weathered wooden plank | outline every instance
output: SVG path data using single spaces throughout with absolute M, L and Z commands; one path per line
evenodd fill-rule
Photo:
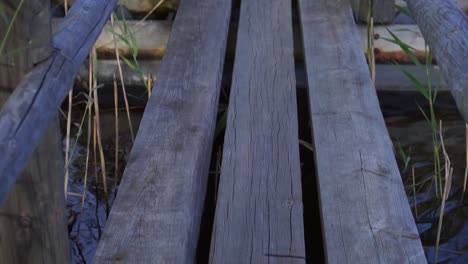
M 33 156 L 0 209 L 0 254 L 2 263 L 41 263 L 69 263 L 69 247 L 65 215 L 65 208 L 63 170 L 63 158 L 61 147 L 58 118 L 56 117 L 35 151 Z M 5 52 L 0 57 L 0 107 L 7 100 L 8 96 L 28 71 L 41 59 L 50 55 L 51 47 L 50 43 L 51 35 L 50 29 L 49 0 L 29 0 L 20 9 L 11 34 L 7 39 Z M 7 9 L 7 16 L 11 18 L 18 7 L 18 2 L 8 5 L 15 8 Z M 6 27 L 1 27 L 0 36 L 4 37 Z M 20 48 L 21 52 L 14 52 Z
M 127 21 L 128 31 L 131 31 L 137 41 L 139 50 L 139 56 L 147 58 L 160 59 L 163 57 L 171 31 L 173 21 L 157 20 L 150 20 L 148 21 Z M 116 26 L 113 30 L 113 28 L 109 21 L 102 31 L 95 43 L 96 52 L 100 58 L 115 58 L 115 51 L 113 33 L 122 34 L 120 27 Z M 132 58 L 132 48 L 127 43 L 123 42 L 120 38 L 116 38 L 116 43 L 119 50 L 119 54 L 125 57 Z M 52 20 L 53 31 L 58 32 L 61 30 L 60 26 L 63 20 L 62 18 L 59 19 L 56 18 Z
M 147 106 L 113 207 L 95 257 L 95 263 L 193 263 L 195 256 L 205 195 L 213 137 L 214 133 L 230 16 L 231 0 L 188 0 L 181 2 L 168 45 L 167 53 L 163 59 L 157 80 Z
M 408 203 L 379 104 L 369 73 L 365 59 L 360 50 L 358 37 L 348 0 L 299 0 L 310 98 L 310 108 L 313 127 L 313 136 L 316 154 L 316 163 L 327 263 L 427 263 Z
M 425 57 L 424 49 L 425 45 L 422 35 L 417 26 L 412 24 L 393 24 L 395 25 L 375 26 L 374 31 L 376 38 L 374 42 L 375 56 L 377 62 L 393 62 L 412 63 L 411 59 L 403 52 L 399 46 L 384 39 L 385 38 L 392 38 L 388 30 L 392 31 L 401 40 L 414 48 L 416 56 L 423 61 Z M 136 21 L 127 21 L 129 30 L 133 32 L 139 46 L 139 59 L 161 59 L 165 52 L 172 25 L 172 21 L 150 20 L 140 24 Z M 114 45 L 112 37 L 110 23 L 108 23 L 96 42 L 97 53 L 100 58 L 113 59 L 115 55 Z M 364 53 L 367 49 L 367 25 L 358 25 L 359 33 L 361 40 L 361 46 Z M 121 40 L 117 40 L 120 55 L 131 58 L 131 48 Z M 299 45 L 295 47 L 295 56 L 297 60 L 302 60 L 303 56 L 302 48 Z M 55 32 L 61 29 L 57 27 L 63 19 L 53 19 L 53 29 Z M 234 47 L 227 51 L 227 58 L 233 58 L 234 52 Z M 233 33 L 237 32 L 234 27 Z M 301 42 L 298 39 L 296 43 Z M 115 30 L 119 33 L 121 31 Z M 237 25 L 232 26 L 237 27 Z
M 465 13 L 468 14 L 468 0 L 455 0 L 456 5 Z M 396 4 L 399 5 L 403 7 L 407 7 L 407 5 L 406 0 L 396 0 Z
M 350 0 L 353 10 L 357 18 L 361 21 L 367 21 L 369 7 L 372 6 L 373 12 L 373 19 L 374 23 L 379 23 L 388 24 L 393 22 L 395 15 L 395 0 Z
M 149 12 L 160 2 L 162 2 L 160 6 L 158 7 L 157 11 L 176 11 L 179 4 L 180 0 L 162 0 L 164 1 L 158 0 L 119 0 L 119 4 L 126 7 L 129 10 L 133 12 Z M 56 5 L 63 5 L 64 0 L 51 0 Z M 77 0 L 68 0 L 71 5 Z
M 47 60 L 38 64 L 34 70 L 25 77 L 5 104 L 0 113 L 0 154 L 0 183 L 0 204 L 2 204 L 13 185 L 17 177 L 22 171 L 66 95 L 73 83 L 76 74 L 110 15 L 117 0 L 104 1 L 82 0 L 74 4 L 63 24 L 63 29 L 53 37 L 52 43 L 54 50 Z
M 394 65 L 388 64 L 376 64 L 376 74 L 375 87 L 377 91 L 387 91 L 410 92 L 418 92 L 417 88 L 411 81 L 402 71 L 402 70 Z M 440 69 L 436 66 L 433 66 L 430 71 L 431 79 L 431 86 L 434 90 L 437 86 L 438 91 L 449 91 L 448 87 L 446 82 L 441 75 Z M 425 69 L 415 65 L 404 65 L 405 70 L 413 75 L 416 79 L 421 80 L 427 80 L 427 74 Z
M 428 44 L 433 52 L 444 77 L 451 91 L 460 112 L 467 123 L 468 121 L 468 24 L 468 18 L 456 5 L 452 0 L 427 0 L 423 1 L 415 0 L 407 0 L 408 6 L 415 18 Z
M 113 87 L 114 76 L 118 76 L 118 65 L 117 60 L 97 60 L 96 65 L 96 77 L 99 81 L 100 84 L 112 84 L 112 91 Z M 133 69 L 125 63 L 121 62 L 121 66 L 124 83 L 127 85 L 136 85 L 145 86 L 146 79 L 138 72 Z M 152 73 L 156 78 L 160 67 L 161 61 L 159 60 L 142 60 L 138 61 L 139 65 L 144 73 Z M 88 79 L 89 73 L 89 65 L 85 62 L 80 69 L 79 76 L 84 80 Z M 126 92 L 130 93 L 133 91 L 128 91 Z
M 258 1 L 242 1 L 236 52 L 222 165 L 218 194 L 214 230 L 212 235 L 210 263 L 305 263 L 301 184 L 297 121 L 291 6 L 291 2 L 287 0 L 260 0 Z

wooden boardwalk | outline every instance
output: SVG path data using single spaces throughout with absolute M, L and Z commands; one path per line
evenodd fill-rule
M 410 209 L 371 77 L 363 53 L 360 33 L 355 24 L 349 0 L 297 0 L 300 28 L 294 27 L 292 2 L 288 0 L 242 0 L 238 22 L 234 27 L 232 9 L 236 0 L 182 0 L 180 4 L 167 44 L 165 40 L 146 47 L 163 60 L 155 64 L 159 71 L 116 197 L 94 259 L 94 263 L 194 263 L 204 246 L 210 263 L 309 263 L 316 252 L 324 252 L 326 263 L 427 263 L 423 249 Z M 80 0 L 76 2 L 53 39 L 52 49 L 21 82 L 0 113 L 0 204 L 0 225 L 5 214 L 21 214 L 8 197 L 16 194 L 14 182 L 22 182 L 24 176 L 19 176 L 54 117 L 82 64 L 116 4 L 117 0 L 105 1 Z M 233 64 L 226 132 L 214 214 L 212 232 L 200 241 L 205 202 L 220 93 L 227 61 L 233 59 Z M 312 144 L 315 159 L 301 160 L 298 136 L 298 112 L 296 99 L 298 55 L 305 65 L 300 81 L 308 88 L 307 102 L 310 106 Z M 305 243 L 303 196 L 307 192 L 318 192 L 324 248 L 310 248 Z M 454 29 L 465 34 L 436 44 L 436 54 L 445 54 L 444 47 L 454 46 L 461 58 L 467 58 L 468 52 L 461 43 L 467 43 L 468 24 L 453 3 L 434 1 L 432 7 L 440 5 L 459 22 Z M 463 89 L 463 83 L 448 80 L 460 75 L 466 79 L 465 62 L 460 58 L 457 70 L 449 73 L 448 61 L 441 58 L 441 68 L 446 80 L 445 86 L 461 98 L 456 102 L 463 108 L 462 98 L 468 89 Z M 301 163 L 315 163 L 318 190 L 308 190 L 302 184 Z M 429 23 L 420 30 L 429 36 L 437 21 L 416 15 L 420 24 Z M 227 50 L 229 32 L 237 31 L 235 52 Z M 409 7 L 415 9 L 423 2 L 409 0 Z M 61 192 L 55 192 L 43 200 L 53 200 Z M 9 221 L 0 226 L 0 231 L 10 228 Z M 48 257 L 60 259 L 69 258 L 65 254 Z M 36 212 L 41 218 L 50 219 L 49 215 Z M 200 243 L 211 237 L 209 247 Z M 26 197 L 33 207 L 35 197 Z M 18 263 L 18 253 L 9 257 Z M 62 238 L 59 232 L 46 235 Z M 0 247 L 6 235 L 0 233 Z M 39 183 L 35 188 L 47 193 Z M 167 27 L 161 27 L 161 32 L 168 32 Z M 8 252 L 4 244 L 0 252 Z M 56 177 L 50 184 L 58 185 Z
M 228 27 L 230 1 L 198 0 L 181 3 L 153 93 L 145 112 L 140 129 L 115 202 L 95 259 L 95 263 L 192 263 L 195 257 L 206 189 L 208 170 Z M 343 0 L 300 1 L 305 58 L 309 88 L 326 255 L 329 263 L 425 263 L 425 258 L 410 210 L 371 79 L 359 44 L 360 39 L 352 18 L 350 6 Z M 286 0 L 242 1 L 237 36 L 237 41 L 223 157 L 211 243 L 210 263 L 306 263 L 303 223 L 302 194 L 300 170 L 291 2 Z

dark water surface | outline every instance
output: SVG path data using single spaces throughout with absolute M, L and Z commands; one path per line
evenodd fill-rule
M 434 263 L 435 247 L 440 210 L 440 200 L 436 199 L 432 181 L 433 171 L 433 154 L 432 133 L 429 125 L 418 107 L 419 104 L 424 110 L 429 109 L 423 97 L 415 93 L 411 94 L 394 93 L 389 92 L 378 94 L 388 130 L 397 152 L 399 151 L 398 144 L 407 152 L 411 149 L 410 155 L 411 159 L 408 170 L 403 171 L 403 164 L 401 156 L 397 154 L 407 195 L 411 206 L 429 263 Z M 436 101 L 436 117 L 442 121 L 444 142 L 453 167 L 453 180 L 450 194 L 445 206 L 438 258 L 438 263 L 468 263 L 468 195 L 462 196 L 463 182 L 466 164 L 465 143 L 465 124 L 458 112 L 450 93 L 440 93 Z M 416 194 L 414 197 L 411 166 L 415 168 Z

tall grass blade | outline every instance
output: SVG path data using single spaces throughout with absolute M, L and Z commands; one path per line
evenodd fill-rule
M 408 8 L 397 4 L 395 4 L 395 7 L 397 11 L 398 12 L 402 13 L 408 16 L 408 17 L 413 18 L 413 15 Z

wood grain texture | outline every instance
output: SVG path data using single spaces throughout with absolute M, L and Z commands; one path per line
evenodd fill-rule
M 395 15 L 395 0 L 373 0 L 373 17 L 374 23 L 379 23 L 388 24 L 393 22 Z M 367 21 L 368 11 L 370 5 L 369 0 L 350 0 L 353 10 L 358 20 L 366 22 Z
M 13 185 L 17 177 L 21 173 L 58 109 L 73 83 L 75 76 L 109 17 L 117 0 L 104 1 L 82 0 L 74 4 L 63 24 L 61 29 L 52 39 L 53 52 L 48 58 L 38 64 L 20 83 L 1 110 L 0 115 L 0 154 L 0 183 L 0 204 L 2 204 Z
M 129 158 L 118 193 L 95 257 L 95 263 L 194 263 L 207 182 L 212 146 L 229 24 L 231 0 L 187 0 L 181 2 L 168 45 L 167 52 L 161 64 L 158 77 L 143 117 L 136 140 Z
M 389 137 L 365 60 L 359 47 L 358 33 L 354 23 L 348 0 L 299 0 L 310 98 L 310 108 L 312 121 L 316 163 L 326 256 L 328 263 L 427 263 L 410 209 L 392 149 L 392 145 Z
M 138 54 L 139 58 L 145 57 L 143 58 L 161 59 L 165 53 L 168 39 L 170 35 L 173 22 L 164 20 L 134 21 L 130 20 L 127 21 L 128 31 L 132 32 L 138 44 L 139 50 Z M 95 47 L 99 58 L 106 58 L 115 59 L 115 49 L 113 39 L 113 33 L 122 34 L 122 30 L 117 26 L 113 29 L 109 21 L 102 31 L 95 43 Z M 129 58 L 132 58 L 132 51 L 128 44 L 122 41 L 120 38 L 116 38 L 117 46 L 119 50 L 119 55 Z M 62 18 L 58 19 L 57 18 L 52 20 L 52 27 L 55 32 L 59 31 L 63 20 Z M 115 22 L 119 24 L 124 22 Z
M 388 30 L 392 31 L 400 39 L 415 49 L 416 56 L 424 62 L 425 56 L 425 43 L 421 33 L 417 25 L 405 24 L 394 24 L 390 25 L 375 25 L 374 32 L 377 37 L 374 42 L 374 47 L 376 51 L 375 57 L 377 62 L 385 62 L 412 63 L 411 59 L 402 51 L 399 45 L 390 42 L 382 38 L 392 38 Z M 132 21 L 127 21 L 129 30 L 133 32 L 139 45 L 139 50 L 138 57 L 145 60 L 139 61 L 143 63 L 148 59 L 160 60 L 165 53 L 172 26 L 172 21 L 158 20 L 148 20 L 137 26 L 138 22 Z M 115 59 L 115 51 L 111 31 L 110 23 L 108 23 L 97 40 L 96 45 L 98 57 L 108 59 Z M 367 51 L 367 25 L 361 24 L 358 26 L 363 52 Z M 118 39 L 119 54 L 131 59 L 131 50 L 125 43 Z M 303 60 L 303 52 L 301 44 L 294 47 L 296 60 Z M 52 27 L 54 32 L 60 30 L 59 26 L 63 19 L 52 19 Z M 230 59 L 234 57 L 235 45 L 228 45 L 227 56 Z M 238 25 L 233 23 L 232 35 L 236 33 Z M 97 67 L 98 75 L 102 67 Z M 296 39 L 295 43 L 299 43 L 301 39 Z M 296 38 L 301 34 L 293 34 Z M 293 30 L 297 30 L 296 26 Z
M 63 157 L 61 146 L 58 117 L 56 117 L 42 139 L 25 169 L 17 181 L 7 199 L 0 208 L 0 254 L 2 263 L 16 264 L 29 263 L 47 264 L 52 263 L 66 263 L 70 262 L 68 238 L 65 215 L 65 203 L 63 185 Z M 25 1 L 25 3 L 20 10 L 12 32 L 7 41 L 5 56 L 0 57 L 0 107 L 7 100 L 8 96 L 18 83 L 40 58 L 44 58 L 51 54 L 51 38 L 49 8 L 49 0 Z M 4 36 L 6 28 L 1 27 L 0 36 Z M 9 10 L 7 16 L 11 17 L 14 10 Z M 23 48 L 20 53 L 14 53 L 19 47 Z M 17 9 L 18 2 L 13 5 Z
M 133 12 L 142 13 L 148 13 L 153 9 L 155 5 L 159 3 L 162 0 L 119 0 L 119 4 L 124 6 Z M 165 11 L 176 11 L 179 4 L 180 0 L 164 0 L 161 4 L 156 11 L 158 12 Z M 64 5 L 64 0 L 52 0 L 53 5 Z M 68 0 L 69 4 L 72 4 L 78 0 Z
M 214 228 L 211 244 L 210 263 L 305 263 L 302 198 L 298 137 L 297 108 L 296 104 L 291 5 L 289 0 L 260 0 L 258 1 L 242 1 L 236 52 L 222 165 L 218 194 Z
M 438 64 L 455 100 L 457 106 L 465 121 L 468 122 L 468 22 L 468 16 L 463 13 L 452 0 L 407 0 L 408 7 L 413 14 L 420 29 L 425 39 L 433 52 Z

